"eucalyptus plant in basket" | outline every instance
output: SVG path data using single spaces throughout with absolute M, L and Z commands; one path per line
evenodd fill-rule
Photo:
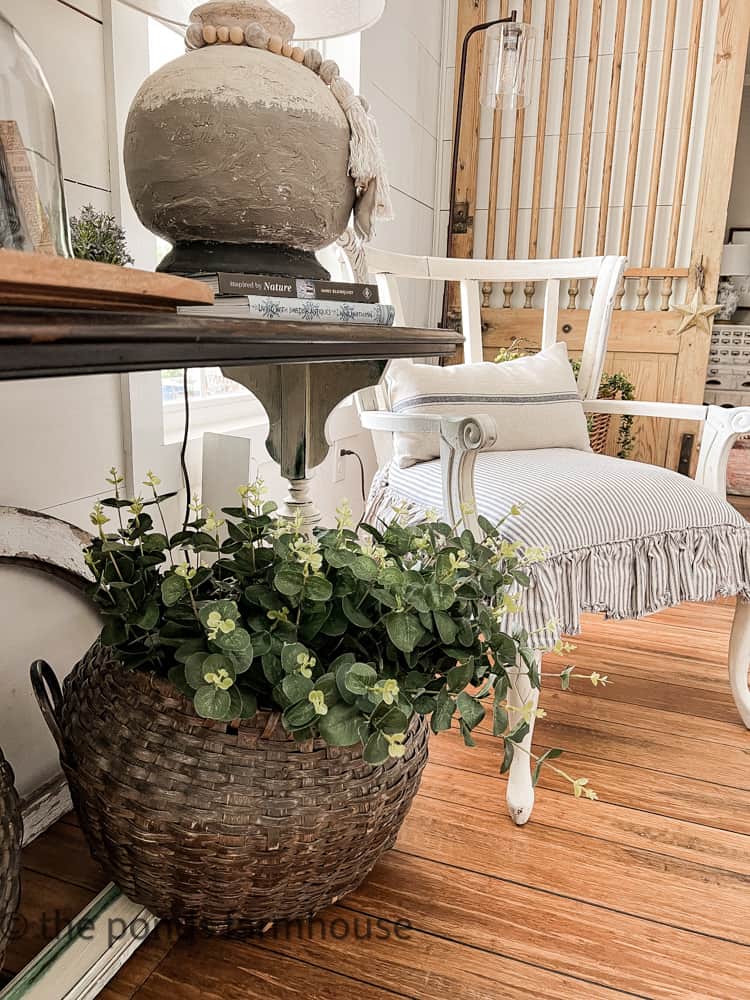
M 259 708 L 282 712 L 283 727 L 299 742 L 320 736 L 329 746 L 348 747 L 362 742 L 365 761 L 374 765 L 402 756 L 412 716 L 427 716 L 436 734 L 457 724 L 467 745 L 474 745 L 473 731 L 489 716 L 493 734 L 504 741 L 502 771 L 507 770 L 529 728 L 531 703 L 510 726 L 507 698 L 517 664 L 522 664 L 535 688 L 541 684 L 531 639 L 524 631 L 506 631 L 505 620 L 516 609 L 528 582 L 527 563 L 538 555 L 504 539 L 501 526 L 481 517 L 482 542 L 463 526 L 451 526 L 435 516 L 411 526 L 403 509 L 383 531 L 363 523 L 355 529 L 348 504 L 339 507 L 336 527 L 306 535 L 299 524 L 277 516 L 275 503 L 265 499 L 262 481 L 240 488 L 241 505 L 223 510 L 221 518 L 194 501 L 191 520 L 171 538 L 165 528 L 158 477 L 148 474 L 148 498 L 123 498 L 121 477 L 112 469 L 114 496 L 96 507 L 91 519 L 99 531 L 85 553 L 95 580 L 90 592 L 104 619 L 100 643 L 111 648 L 124 666 L 165 677 L 192 702 L 198 717 L 228 722 L 252 718 Z M 596 797 L 585 779 L 574 779 L 555 767 L 579 796 Z M 542 763 L 560 755 L 555 749 L 537 758 L 537 774 Z M 567 687 L 572 667 L 560 674 Z

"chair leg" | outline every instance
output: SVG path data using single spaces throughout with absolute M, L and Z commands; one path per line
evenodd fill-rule
M 746 727 L 750 728 L 750 688 L 748 682 L 748 670 L 750 666 L 750 602 L 745 601 L 738 597 L 729 645 L 729 676 L 732 693 L 740 715 Z
M 534 805 L 534 788 L 532 782 L 532 762 L 529 753 L 531 749 L 535 717 L 532 715 L 528 734 L 517 748 L 510 769 L 506 796 L 509 814 L 515 823 L 520 826 L 528 822 Z M 510 728 L 514 728 L 523 717 L 518 710 L 529 703 L 536 709 L 539 696 L 539 690 L 531 686 L 525 666 L 514 668 L 511 672 L 511 686 L 508 696 Z M 541 662 L 541 654 L 537 654 L 538 662 Z

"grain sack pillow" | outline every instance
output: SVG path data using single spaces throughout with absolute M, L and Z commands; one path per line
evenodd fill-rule
M 442 367 L 416 364 L 409 361 L 394 361 L 389 368 L 387 380 L 392 412 L 400 414 L 455 416 L 463 417 L 484 414 L 494 418 L 498 434 L 492 451 L 510 451 L 552 448 L 567 448 L 590 451 L 587 423 L 565 343 L 559 343 L 535 355 L 498 364 L 486 363 Z M 394 437 L 395 460 L 401 469 L 440 457 L 439 434 L 396 433 Z

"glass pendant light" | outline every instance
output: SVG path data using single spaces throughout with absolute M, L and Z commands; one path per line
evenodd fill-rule
M 0 12 L 0 248 L 72 257 L 68 226 L 53 99 L 42 69 L 26 42 L 9 21 Z
M 530 24 L 513 21 L 493 25 L 487 30 L 485 41 L 481 103 L 489 108 L 511 111 L 526 107 L 530 103 L 535 40 L 535 32 Z

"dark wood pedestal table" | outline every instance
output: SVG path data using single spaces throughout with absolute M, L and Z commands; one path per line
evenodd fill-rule
M 463 339 L 454 331 L 219 319 L 152 312 L 100 313 L 0 307 L 0 381 L 159 370 L 163 368 L 221 366 L 226 376 L 248 387 L 264 405 L 270 419 L 269 451 L 291 486 L 286 508 L 300 513 L 309 526 L 320 519 L 309 498 L 310 473 L 328 454 L 324 423 L 336 404 L 355 391 L 378 383 L 389 359 L 446 357 L 453 354 Z M 110 885 L 0 993 L 0 1000 L 80 1000 L 95 997 L 156 925 L 158 919 Z M 75 582 L 85 571 L 79 552 L 83 533 L 43 515 L 0 507 L 0 561 L 29 562 Z M 47 812 L 47 824 L 56 820 L 60 808 Z M 41 832 L 45 824 L 33 823 L 33 836 Z

